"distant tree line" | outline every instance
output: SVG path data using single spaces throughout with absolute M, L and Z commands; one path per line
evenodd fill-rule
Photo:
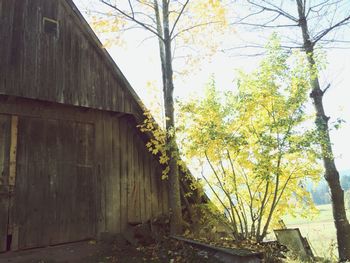
M 313 200 L 316 205 L 329 204 L 331 203 L 329 188 L 327 183 L 324 179 L 319 182 L 316 188 L 311 189 L 311 192 Z M 345 198 L 346 208 L 350 210 L 350 175 L 342 175 L 340 178 L 340 182 L 342 187 L 344 190 L 345 194 Z

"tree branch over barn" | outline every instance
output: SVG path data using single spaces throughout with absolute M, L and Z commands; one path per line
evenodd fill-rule
M 187 0 L 179 1 L 157 0 L 128 1 L 120 2 L 105 0 L 99 0 L 105 5 L 110 7 L 117 20 L 120 19 L 135 24 L 150 33 L 158 39 L 159 53 L 161 64 L 161 68 L 165 114 L 166 143 L 169 171 L 169 197 L 171 213 L 171 234 L 181 233 L 182 223 L 182 218 L 178 167 L 180 159 L 176 144 L 176 140 L 174 106 L 174 76 L 173 61 L 175 54 L 176 41 L 181 37 L 193 38 L 193 33 L 210 25 L 223 23 L 224 10 L 220 1 L 195 1 Z

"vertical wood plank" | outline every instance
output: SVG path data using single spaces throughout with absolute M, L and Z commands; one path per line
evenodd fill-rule
M 117 233 L 120 233 L 121 227 L 121 164 L 120 151 L 121 153 L 120 140 L 119 119 L 115 118 L 113 120 L 113 128 L 112 126 L 113 134 L 113 157 L 112 162 L 113 160 L 113 179 L 112 183 L 113 187 L 112 194 L 112 201 L 113 205 L 115 208 L 114 212 L 115 214 L 115 220 L 116 222 L 114 231 Z
M 163 201 L 164 203 L 163 196 L 163 184 L 164 180 L 162 178 L 162 171 L 160 168 L 158 161 L 156 161 L 155 159 L 154 164 L 156 168 L 155 173 L 156 171 L 156 176 L 158 191 L 157 200 L 158 202 L 159 214 L 163 214 Z
M 134 202 L 133 200 L 134 206 L 134 212 L 133 210 L 134 217 L 133 221 L 138 223 L 142 222 L 141 215 L 142 211 L 141 210 L 141 205 L 140 194 L 141 190 L 140 186 L 141 180 L 140 165 L 140 161 L 138 139 L 137 135 L 134 131 L 132 127 L 129 126 L 130 131 L 132 131 L 133 135 L 133 145 L 132 143 L 133 148 L 134 164 L 133 162 L 134 180 L 134 189 L 133 196 Z
M 10 142 L 11 124 L 11 120 L 9 115 L 0 115 L 0 185 L 8 185 L 9 165 L 9 160 Z
M 115 219 L 116 215 L 115 210 L 115 205 L 113 202 L 113 194 L 114 189 L 113 180 L 114 173 L 113 172 L 113 141 L 112 120 L 110 116 L 106 116 L 104 120 L 104 141 L 105 145 L 104 158 L 106 170 L 105 174 L 106 178 L 106 219 L 107 227 L 108 231 L 114 232 L 116 227 L 117 223 Z
M 28 194 L 28 190 L 27 183 L 25 180 L 25 176 L 21 176 L 27 174 L 28 174 L 28 146 L 27 142 L 29 141 L 29 131 L 30 127 L 23 118 L 20 118 L 18 125 L 18 132 L 17 164 L 17 177 L 15 189 L 14 202 L 14 208 L 11 212 L 13 215 L 14 224 L 18 226 L 18 248 L 23 247 L 25 244 L 26 229 L 25 226 L 27 210 L 26 206 L 22 207 L 23 202 Z
M 129 199 L 128 198 L 128 163 L 129 153 L 128 155 L 129 150 L 128 147 L 129 143 L 130 135 L 127 130 L 127 125 L 126 118 L 121 118 L 120 121 L 120 134 L 119 138 L 121 146 L 121 231 L 125 230 L 126 226 L 127 226 L 128 216 Z
M 152 213 L 152 217 L 154 217 L 158 216 L 159 213 L 158 212 L 158 190 L 156 176 L 157 176 L 156 171 L 155 164 L 154 166 L 153 158 L 150 158 L 150 173 L 151 185 L 152 193 L 151 191 Z
M 105 188 L 106 184 L 105 182 L 106 178 L 104 175 L 104 160 L 103 162 L 104 154 L 104 136 L 103 138 L 104 130 L 102 118 L 102 114 L 98 113 L 95 127 L 95 131 L 96 135 L 95 138 L 96 160 L 96 169 L 97 183 L 96 192 L 97 208 L 98 224 L 97 228 L 99 233 L 106 231 L 106 224 L 105 220 L 106 216 L 105 197 Z
M 59 152 L 59 146 L 60 142 L 58 137 L 59 131 L 58 127 L 60 127 L 56 120 L 49 120 L 47 123 L 47 133 L 45 145 L 46 145 L 46 168 L 48 179 L 48 185 L 45 186 L 45 190 L 44 194 L 47 194 L 43 198 L 46 205 L 43 212 L 45 217 L 45 228 L 46 230 L 44 234 L 46 236 L 45 241 L 46 244 L 54 244 L 52 241 L 58 233 L 57 228 L 57 217 L 59 212 L 58 209 L 59 200 L 57 200 L 57 186 L 59 182 L 59 178 L 60 174 L 58 172 L 60 169 L 59 161 L 58 158 L 60 157 Z
M 8 221 L 8 217 L 9 201 L 8 190 L 6 187 L 0 186 L 0 252 L 2 252 L 6 251 L 7 247 L 7 239 Z
M 130 223 L 134 223 L 137 221 L 136 214 L 138 211 L 136 212 L 137 207 L 136 192 L 137 190 L 135 186 L 135 166 L 137 161 L 135 156 L 134 141 L 134 135 L 130 129 L 129 130 L 129 125 L 130 124 L 126 123 L 127 135 L 128 148 L 127 152 L 128 174 L 128 222 Z
M 41 140 L 45 137 L 45 128 L 42 122 L 38 119 L 32 119 L 22 118 L 23 126 L 22 132 L 27 132 L 26 137 L 29 138 L 25 141 L 21 141 L 21 143 L 27 144 L 27 150 L 24 154 L 28 155 L 27 172 L 28 173 L 19 175 L 23 181 L 24 191 L 27 191 L 27 196 L 22 196 L 23 199 L 20 201 L 18 209 L 21 209 L 22 228 L 19 234 L 19 248 L 21 249 L 35 247 L 39 246 L 43 228 L 41 212 L 42 198 L 43 200 L 41 185 L 47 181 L 44 180 L 44 172 L 42 168 L 45 162 L 44 146 Z M 31 205 L 25 205 L 29 201 Z
M 144 175 L 145 177 L 144 170 L 144 159 L 143 144 L 140 138 L 138 133 L 136 131 L 137 142 L 136 147 L 137 145 L 138 153 L 138 157 L 139 163 L 138 161 L 138 166 L 139 190 L 139 194 L 138 196 L 140 208 L 140 217 L 142 222 L 146 222 L 147 220 L 146 215 L 145 194 L 146 194 L 145 190 Z
M 149 220 L 151 219 L 152 211 L 152 195 L 151 182 L 150 165 L 149 154 L 144 147 L 143 152 L 143 156 L 144 168 L 143 166 L 144 172 L 144 190 L 145 210 L 145 221 Z
M 64 123 L 62 122 L 61 126 L 65 126 L 60 135 L 62 142 L 62 148 L 63 162 L 64 170 L 61 171 L 60 174 L 61 181 L 59 190 L 61 197 L 62 202 L 58 204 L 60 208 L 61 214 L 60 227 L 62 232 L 61 236 L 62 242 L 65 242 L 74 240 L 79 230 L 75 228 L 79 223 L 75 213 L 77 208 L 78 210 L 80 205 L 76 202 L 80 193 L 79 192 L 78 186 L 81 182 L 78 182 L 78 167 L 76 166 L 77 162 L 78 155 L 76 147 L 77 143 L 77 140 L 82 138 L 77 138 L 76 127 L 76 123 L 68 122 Z M 67 178 L 68 173 L 70 176 Z
M 9 190 L 7 186 L 8 168 L 9 145 L 10 137 L 10 120 L 9 116 L 4 115 L 0 115 L 0 252 L 6 251 L 7 245 L 8 218 L 9 214 L 8 215 L 9 209 Z
M 94 145 L 95 127 L 93 124 L 85 124 L 86 128 L 86 135 L 87 145 L 86 143 L 87 148 L 86 153 L 87 151 L 87 156 L 86 163 L 89 170 L 89 175 L 88 186 L 85 191 L 85 192 L 89 197 L 87 212 L 88 217 L 89 233 L 87 236 L 88 238 L 92 238 L 96 237 L 97 226 L 96 193 L 96 184 L 95 161 L 95 149 Z
M 163 214 L 168 214 L 169 207 L 168 204 L 168 187 L 169 181 L 167 178 L 166 180 L 162 180 L 162 185 L 161 183 L 162 191 L 162 196 L 161 198 L 163 210 Z
M 94 233 L 95 219 L 94 192 L 93 185 L 93 146 L 92 142 L 93 138 L 93 127 L 91 124 L 79 123 L 75 123 L 75 134 L 76 142 L 75 149 L 77 158 L 76 167 L 77 171 L 76 175 L 76 186 L 75 191 L 76 207 L 72 207 L 72 216 L 74 219 L 74 224 L 69 227 L 74 233 L 71 239 L 73 241 L 88 238 L 92 238 Z

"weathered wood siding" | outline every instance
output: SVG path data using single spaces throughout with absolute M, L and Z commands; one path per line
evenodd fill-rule
M 118 233 L 123 231 L 128 223 L 144 222 L 158 215 L 168 213 L 167 181 L 161 181 L 161 166 L 147 150 L 142 135 L 135 126 L 142 116 L 141 102 L 123 75 L 104 49 L 71 0 L 0 0 L 0 224 L 0 251 L 5 251 L 10 239 L 12 249 L 30 248 L 74 241 L 95 237 L 102 232 Z M 58 23 L 58 31 L 48 29 L 44 21 Z
M 21 249 L 68 242 L 91 238 L 95 236 L 96 219 L 94 160 L 94 130 L 92 124 L 63 120 L 47 119 L 19 116 L 18 129 L 17 174 L 14 197 L 13 224 L 18 227 L 18 248 Z
M 10 147 L 11 125 L 11 117 L 7 115 L 0 115 L 0 251 L 6 250 L 7 242 L 7 225 L 9 214 L 8 215 L 9 207 L 9 186 L 8 182 L 9 168 L 9 155 Z
M 102 232 L 120 233 L 130 223 L 146 222 L 153 217 L 168 213 L 167 188 L 167 181 L 161 180 L 161 170 L 158 163 L 145 147 L 142 135 L 138 130 L 134 118 L 130 115 L 94 110 L 16 98 L 8 98 L 0 96 L 0 141 L 5 143 L 0 145 L 0 167 L 5 175 L 1 181 L 6 183 L 9 167 L 9 126 L 14 115 L 18 120 L 18 127 L 15 186 L 12 206 L 8 203 L 8 195 L 0 196 L 1 212 L 8 210 L 9 215 L 0 214 L 0 233 L 7 233 L 12 234 L 13 249 L 29 248 L 75 241 L 95 237 Z M 0 251 L 5 249 L 6 241 L 2 241 Z M 7 217 L 11 223 L 7 227 Z
M 113 232 L 120 232 L 126 227 L 127 223 L 141 223 L 159 215 L 168 213 L 168 205 L 166 181 L 161 181 L 161 171 L 159 165 L 152 155 L 147 150 L 144 143 L 141 138 L 140 133 L 135 127 L 136 123 L 131 120 L 127 116 L 116 118 L 111 114 L 104 114 L 98 120 L 96 127 L 100 130 L 95 132 L 103 136 L 102 142 L 99 146 L 104 154 L 96 158 L 103 158 L 98 161 L 98 172 L 106 176 L 102 186 L 102 190 L 106 198 L 101 200 L 102 214 L 99 215 L 100 229 Z
M 75 8 L 71 0 L 0 0 L 0 94 L 4 94 L 67 104 L 120 112 L 132 113 L 138 115 L 142 114 L 136 95 L 118 68 L 99 42 L 79 12 Z M 46 18 L 58 21 L 58 34 L 47 33 L 44 28 L 44 22 Z

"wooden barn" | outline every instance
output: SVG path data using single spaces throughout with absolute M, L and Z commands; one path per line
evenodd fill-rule
M 141 102 L 121 72 L 101 44 L 71 0 L 0 0 L 0 186 L 0 251 L 24 249 L 71 242 L 93 238 L 104 232 L 121 233 L 129 223 L 141 223 L 159 215 L 168 213 L 167 181 L 161 181 L 161 168 L 155 158 L 145 148 L 145 139 L 136 126 L 143 114 Z

